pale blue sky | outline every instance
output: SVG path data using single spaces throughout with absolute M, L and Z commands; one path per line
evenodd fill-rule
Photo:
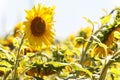
M 108 12 L 112 10 L 114 7 L 119 6 L 120 6 L 120 0 L 0 0 L 0 36 L 4 35 L 8 33 L 13 30 L 14 25 L 18 22 L 25 20 L 25 9 L 31 9 L 34 4 L 36 4 L 41 3 L 49 6 L 54 5 L 56 6 L 54 19 L 55 19 L 56 23 L 55 21 L 54 27 L 56 31 L 56 37 L 59 38 L 65 38 L 72 33 L 78 32 L 77 31 L 81 28 L 79 27 L 84 27 L 88 25 L 82 17 L 85 16 L 90 19 L 94 21 L 99 21 L 99 18 L 102 17 L 103 14 L 102 9 L 105 8 Z

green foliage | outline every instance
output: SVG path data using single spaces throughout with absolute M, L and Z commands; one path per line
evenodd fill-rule
M 108 23 L 109 23 L 110 20 L 112 16 L 111 14 L 106 16 L 105 16 L 101 18 L 101 24 L 104 25 Z

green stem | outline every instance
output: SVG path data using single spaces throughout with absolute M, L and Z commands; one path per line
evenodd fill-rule
M 101 72 L 99 80 L 105 80 L 107 72 L 107 71 L 109 67 L 114 61 L 115 58 L 120 54 L 120 50 L 118 50 L 112 57 L 104 66 Z
M 11 73 L 10 69 L 9 71 L 7 71 L 3 79 L 4 80 L 6 80 L 10 73 Z
M 86 47 L 84 48 L 86 49 L 83 49 L 80 61 L 80 63 L 82 66 L 85 60 L 86 54 L 86 53 L 93 41 L 93 37 L 91 36 L 89 39 L 89 40 Z M 101 26 L 97 31 L 92 34 L 93 35 L 95 35 L 99 32 L 100 32 L 103 27 L 104 29 L 104 26 Z
M 17 73 L 17 69 L 19 62 L 19 56 L 23 42 L 24 42 L 24 38 L 25 34 L 22 39 L 19 47 L 18 50 L 16 57 L 14 68 L 13 79 L 13 80 L 17 80 L 16 79 L 18 75 Z
M 93 40 L 93 39 L 94 38 L 90 37 L 89 41 L 86 47 L 82 52 L 80 63 L 82 66 L 85 60 L 86 53 L 91 44 Z
M 105 80 L 108 68 L 109 68 L 109 66 L 111 63 L 109 60 L 108 63 L 104 65 L 104 66 L 101 72 L 99 80 Z

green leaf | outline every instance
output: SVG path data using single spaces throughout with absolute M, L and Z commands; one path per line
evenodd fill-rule
M 12 65 L 14 65 L 14 61 L 10 60 L 9 60 L 6 58 L 1 58 L 2 61 L 5 61 Z
M 120 75 L 120 70 L 116 68 L 112 68 L 111 67 L 110 72 L 115 74 Z
M 85 44 L 84 43 L 87 41 L 83 38 L 85 37 L 76 37 L 75 40 L 79 43 Z
M 93 40 L 99 43 L 101 42 L 99 38 L 96 36 L 92 35 L 91 38 L 92 36 Z
M 92 73 L 88 70 L 84 68 L 83 69 L 81 65 L 76 63 L 72 63 L 71 65 L 70 63 L 70 67 L 74 70 L 78 71 L 82 71 L 88 74 L 91 79 L 92 79 Z
M 12 66 L 9 62 L 3 61 L 0 62 L 0 67 L 3 67 L 4 65 L 8 67 L 12 67 Z
M 106 9 L 103 8 L 102 10 L 106 15 L 108 13 Z
M 120 55 L 115 58 L 115 62 L 120 62 Z
M 5 55 L 3 56 L 5 57 L 9 60 L 11 60 L 14 56 L 14 55 L 6 50 L 5 50 L 1 48 L 0 49 L 1 54 Z
M 60 67 L 68 65 L 67 63 L 55 62 L 48 62 L 48 64 L 51 64 L 55 67 Z
M 111 14 L 106 16 L 105 16 L 101 18 L 101 24 L 103 24 L 103 25 L 108 23 L 110 20 L 112 16 Z
M 87 22 L 93 26 L 94 26 L 94 22 L 89 19 L 85 17 L 83 17 L 84 21 L 85 19 L 86 21 Z
M 107 48 L 108 47 L 104 44 L 102 43 L 98 43 L 100 44 L 98 45 L 106 50 Z
M 33 64 L 33 68 L 38 67 L 36 68 L 41 69 L 44 68 L 42 69 L 47 69 L 59 71 L 62 69 L 67 65 L 69 65 L 67 63 L 55 62 L 48 62 L 44 63 L 35 63 Z

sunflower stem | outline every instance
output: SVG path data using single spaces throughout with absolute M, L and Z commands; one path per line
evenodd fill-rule
M 23 44 L 25 35 L 23 35 L 23 37 L 19 46 L 18 50 L 15 61 L 14 70 L 13 76 L 13 80 L 16 80 L 18 76 L 17 71 L 18 66 L 19 62 L 19 55 L 21 50 L 22 44 Z
M 90 36 L 89 42 L 88 42 L 86 47 L 82 52 L 81 61 L 80 59 L 80 63 L 82 66 L 85 60 L 86 53 L 90 46 L 93 40 L 92 36 L 91 38 Z
M 86 48 L 82 50 L 82 54 L 80 59 L 80 63 L 82 66 L 84 62 L 86 57 L 86 53 L 88 50 L 93 41 L 93 37 L 91 36 L 89 39 L 89 40 L 86 47 L 84 47 Z M 93 33 L 93 30 L 91 35 L 95 35 L 99 32 L 100 32 L 103 27 L 104 29 L 104 26 L 101 26 L 97 31 Z M 94 27 L 94 26 L 93 25 L 93 27 Z
M 107 61 L 109 62 L 105 64 L 101 72 L 99 80 L 105 80 L 108 68 L 110 67 L 108 66 L 112 63 L 109 63 L 112 61 Z
M 107 72 L 108 69 L 110 65 L 114 62 L 116 62 L 114 60 L 119 54 L 120 56 L 120 50 L 119 50 L 112 56 L 111 60 L 110 58 L 109 60 L 104 66 L 101 72 L 99 80 L 105 80 Z
M 3 80 L 6 80 L 10 73 L 11 73 L 10 69 L 9 72 L 8 70 L 3 78 Z

